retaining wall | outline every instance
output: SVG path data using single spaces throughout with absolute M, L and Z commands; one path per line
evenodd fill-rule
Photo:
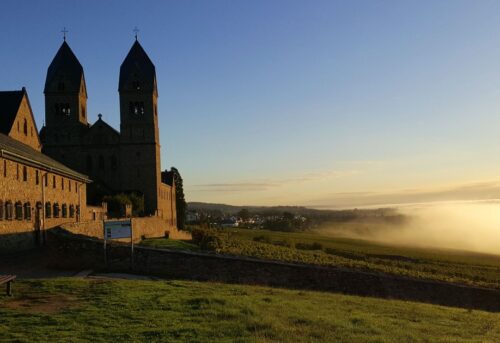
M 158 217 L 142 217 L 138 218 L 132 218 L 133 236 L 133 241 L 138 242 L 145 238 L 165 237 L 167 235 L 173 239 L 183 239 L 187 240 L 191 239 L 190 233 L 178 230 L 177 228 L 171 225 L 165 220 Z M 86 236 L 101 239 L 103 239 L 103 221 L 90 221 L 88 222 L 71 223 L 60 226 L 64 229 L 74 234 Z
M 349 269 L 285 263 L 249 258 L 225 256 L 206 253 L 189 252 L 141 247 L 135 247 L 133 272 L 172 278 L 251 284 L 340 292 L 349 294 L 416 301 L 457 307 L 472 308 L 500 312 L 500 290 L 462 286 L 449 283 L 429 281 L 353 270 Z M 63 267 L 104 269 L 103 241 L 74 236 L 61 230 L 50 232 L 51 252 L 55 266 Z M 107 254 L 107 269 L 111 271 L 129 271 L 131 267 L 130 260 L 130 246 L 116 243 L 108 245 Z M 59 258 L 65 255 L 69 258 Z

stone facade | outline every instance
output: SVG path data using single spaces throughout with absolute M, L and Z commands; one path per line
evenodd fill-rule
M 158 122 L 158 97 L 155 67 L 138 41 L 135 41 L 120 69 L 119 93 L 120 105 L 120 131 L 115 130 L 103 120 L 102 116 L 91 126 L 87 121 L 87 92 L 83 68 L 68 44 L 64 42 L 58 51 L 48 69 L 45 88 L 46 125 L 41 132 L 44 153 L 79 172 L 89 175 L 92 180 L 101 187 L 101 194 L 125 193 L 134 192 L 144 197 L 145 215 L 157 216 L 167 221 L 172 226 L 176 226 L 175 191 L 174 183 L 165 183 L 161 173 L 160 144 Z
M 84 175 L 76 172 L 42 154 L 40 141 L 26 91 L 0 92 L 0 252 L 16 251 L 26 249 L 43 243 L 45 235 L 45 230 L 62 224 L 91 219 L 86 217 L 86 184 L 91 181 Z
M 135 218 L 131 218 L 133 230 L 133 241 L 137 243 L 146 238 L 168 237 L 172 239 L 190 240 L 192 238 L 190 233 L 185 231 L 179 230 L 164 220 L 158 217 L 137 217 Z M 85 221 L 87 222 L 67 223 L 60 226 L 62 228 L 73 234 L 96 238 L 102 240 L 104 232 L 102 221 Z M 130 241 L 128 238 L 121 240 L 126 242 Z

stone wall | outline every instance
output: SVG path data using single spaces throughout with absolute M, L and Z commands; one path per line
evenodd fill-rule
M 103 202 L 101 206 L 93 206 L 87 205 L 84 214 L 82 214 L 82 220 L 85 221 L 101 221 L 107 219 L 107 203 Z
M 187 240 L 191 239 L 191 235 L 187 232 L 178 230 L 176 227 L 171 226 L 168 222 L 157 217 L 144 217 L 142 218 L 132 218 L 133 236 L 133 241 L 138 242 L 145 238 L 164 237 L 167 235 L 173 239 L 183 239 Z M 61 226 L 64 229 L 74 234 L 86 236 L 101 239 L 103 239 L 103 221 L 88 221 L 86 222 L 66 224 Z
M 77 221 L 76 207 L 81 204 L 85 209 L 86 197 L 86 187 L 83 183 L 60 175 L 52 173 L 4 158 L 0 158 L 0 253 L 7 253 L 29 249 L 34 247 L 37 241 L 43 240 L 44 234 L 41 230 L 52 228 L 62 224 Z M 57 203 L 60 210 L 59 217 L 54 218 L 53 214 L 42 222 L 44 208 L 43 199 L 52 206 Z M 18 201 L 23 205 L 23 217 L 19 221 L 15 215 L 15 205 Z M 12 220 L 7 220 L 5 205 L 9 200 L 13 206 L 13 213 Z M 68 207 L 67 216 L 63 218 L 62 209 L 64 204 Z M 30 215 L 26 218 L 26 209 L 24 205 L 30 203 Z M 70 217 L 69 208 L 72 204 L 75 209 L 74 216 Z M 42 207 L 37 213 L 37 203 L 41 203 Z M 37 214 L 40 219 L 37 221 Z M 42 186 L 44 190 L 42 195 Z
M 50 255 L 55 267 L 92 268 L 99 270 L 118 271 L 128 271 L 132 268 L 134 273 L 141 273 L 169 278 L 249 284 L 339 292 L 347 294 L 416 301 L 451 306 L 479 309 L 500 312 L 500 290 L 461 286 L 449 283 L 429 281 L 353 270 L 344 268 L 326 267 L 277 262 L 250 258 L 226 256 L 212 254 L 149 248 L 136 246 L 133 268 L 131 264 L 129 245 L 117 243 L 108 244 L 107 253 L 107 267 L 104 263 L 103 242 L 95 239 L 76 237 L 66 231 L 56 230 L 51 233 L 51 246 Z

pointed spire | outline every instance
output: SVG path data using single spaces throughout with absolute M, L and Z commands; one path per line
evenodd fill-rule
M 132 86 L 134 82 L 138 82 L 141 84 L 140 89 L 146 91 L 151 91 L 156 92 L 156 75 L 155 66 L 139 42 L 136 40 L 128 53 L 120 68 L 119 91 L 138 89 Z
M 55 92 L 62 91 L 79 92 L 81 87 L 81 83 L 84 82 L 84 73 L 83 68 L 79 61 L 65 40 L 64 40 L 51 63 L 48 68 L 44 92 Z

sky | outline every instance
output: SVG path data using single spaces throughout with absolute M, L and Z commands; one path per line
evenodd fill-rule
M 101 112 L 105 121 L 119 130 L 118 78 L 120 65 L 134 41 L 134 26 L 139 28 L 139 40 L 157 67 L 162 168 L 177 167 L 182 175 L 187 200 L 245 205 L 301 205 L 320 208 L 375 206 L 389 204 L 492 199 L 500 197 L 500 1 L 397 1 L 218 0 L 210 1 L 2 1 L 0 15 L 0 90 L 27 89 L 38 127 L 44 124 L 43 87 L 47 68 L 62 42 L 62 28 L 68 28 L 67 41 L 83 65 L 87 84 L 89 121 L 93 123 Z

